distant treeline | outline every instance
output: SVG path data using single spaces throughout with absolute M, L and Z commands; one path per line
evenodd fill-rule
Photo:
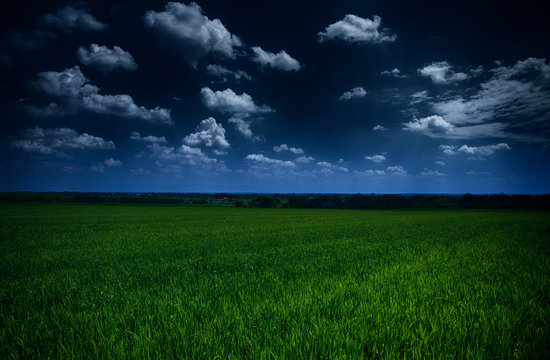
M 337 209 L 454 209 L 462 208 L 467 209 L 550 209 L 550 194 L 540 195 L 508 195 L 504 194 L 486 195 L 474 195 L 470 194 L 456 195 L 434 195 L 404 194 L 388 195 L 366 194 L 280 194 L 260 195 L 256 194 L 204 193 L 88 193 L 68 192 L 44 193 L 13 192 L 9 193 L 0 193 L 0 201 L 9 202 L 56 202 L 79 203 L 118 203 L 167 204 L 194 204 L 226 206 L 274 208 L 314 208 Z

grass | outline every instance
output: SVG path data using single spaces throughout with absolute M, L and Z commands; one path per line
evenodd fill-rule
M 267 209 L 185 206 L 87 205 L 63 204 L 5 204 L 0 204 L 0 358 L 75 359 L 121 358 L 316 359 L 380 358 L 525 359 L 550 358 L 550 212 L 509 211 L 383 211 Z

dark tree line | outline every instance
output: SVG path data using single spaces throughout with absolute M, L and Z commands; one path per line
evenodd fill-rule
M 220 205 L 228 206 L 272 208 L 308 208 L 331 209 L 550 209 L 550 194 L 542 195 L 509 195 L 505 194 L 483 195 L 466 194 L 462 195 L 442 195 L 388 194 L 384 195 L 370 194 L 281 194 L 260 195 L 258 194 L 202 193 L 80 193 L 76 192 L 48 193 L 13 192 L 9 193 L 0 193 L 0 201 L 9 202 L 55 202 L 78 203 L 103 203 L 174 204 Z

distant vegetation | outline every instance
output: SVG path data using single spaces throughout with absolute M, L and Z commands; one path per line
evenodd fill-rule
M 270 194 L 192 193 L 76 193 L 69 192 L 40 193 L 11 192 L 13 193 L 0 193 L 0 201 L 9 202 L 57 202 L 80 203 L 123 203 L 160 204 L 190 204 L 247 207 L 280 208 L 369 209 L 517 209 L 550 209 L 550 194 L 542 195 L 509 195 L 505 194 L 479 195 L 466 194 L 460 195 L 433 195 L 411 194 L 382 195 L 372 194 Z
M 397 211 L 239 208 L 235 207 L 175 205 L 0 203 L 0 359 L 149 359 L 434 359 L 550 359 L 550 211 L 433 210 Z M 308 197 L 279 198 L 269 196 L 250 199 L 266 206 L 277 206 Z M 372 197 L 351 196 L 346 202 L 360 206 Z M 404 196 L 374 198 L 399 205 Z M 318 201 L 336 201 L 328 196 Z

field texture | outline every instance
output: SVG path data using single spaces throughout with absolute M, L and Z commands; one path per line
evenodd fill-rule
M 550 213 L 502 211 L 375 211 L 266 209 L 187 206 L 153 206 L 42 204 L 0 204 L 0 359 L 21 358 L 84 359 L 92 358 L 319 359 L 374 358 L 484 358 L 525 359 L 550 358 Z

